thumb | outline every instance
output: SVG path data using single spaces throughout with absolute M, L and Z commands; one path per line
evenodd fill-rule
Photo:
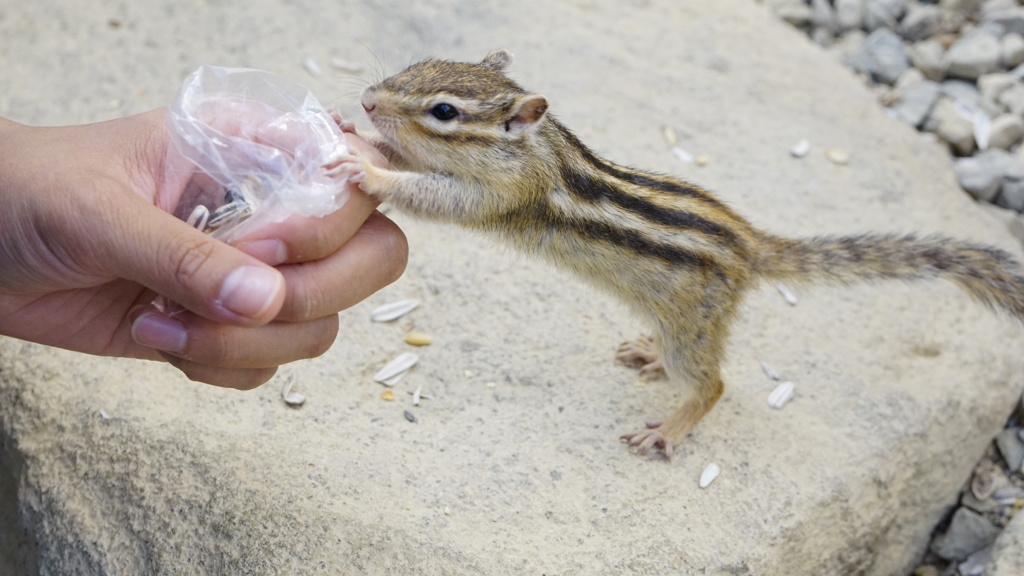
M 279 271 L 240 251 L 197 230 L 139 197 L 132 195 L 136 200 L 125 202 L 111 214 L 115 222 L 109 222 L 106 230 L 120 230 L 106 252 L 114 273 L 121 277 L 135 281 L 193 312 L 213 321 L 242 325 L 262 325 L 273 319 L 281 309 L 285 296 L 285 281 Z

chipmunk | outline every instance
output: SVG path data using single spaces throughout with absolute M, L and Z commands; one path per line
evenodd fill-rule
M 660 448 L 667 456 L 715 404 L 724 391 L 720 371 L 729 329 L 744 294 L 763 280 L 794 282 L 948 278 L 984 304 L 1003 309 L 1024 322 L 1024 269 L 1008 254 L 995 248 L 934 236 L 870 234 L 836 237 L 782 238 L 758 229 L 705 189 L 673 178 L 621 166 L 600 158 L 548 112 L 548 99 L 521 87 L 503 73 L 513 59 L 508 50 L 491 51 L 479 64 L 427 59 L 361 91 L 361 103 L 380 136 L 375 143 L 392 163 L 394 169 L 381 169 L 351 154 L 327 168 L 358 183 L 364 191 L 408 214 L 495 234 L 523 252 L 542 256 L 618 296 L 652 326 L 654 338 L 620 347 L 619 360 L 643 360 L 647 371 L 661 366 L 671 381 L 690 386 L 691 397 L 664 421 L 621 437 L 639 455 Z

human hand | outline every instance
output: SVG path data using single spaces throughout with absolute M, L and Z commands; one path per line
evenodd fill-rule
M 246 390 L 267 381 L 281 364 L 322 354 L 333 342 L 338 330 L 337 314 L 397 278 L 404 269 L 407 251 L 404 235 L 390 220 L 375 211 L 377 203 L 353 185 L 348 188 L 349 198 L 339 210 L 324 217 L 292 218 L 260 228 L 229 246 L 197 231 L 168 213 L 187 183 L 187 173 L 166 166 L 168 139 L 162 109 L 98 124 L 53 128 L 28 127 L 0 118 L 0 334 L 91 354 L 166 360 L 194 380 Z M 169 316 L 149 304 L 158 293 L 187 310 Z M 375 155 L 375 149 L 351 134 L 347 141 L 365 156 Z

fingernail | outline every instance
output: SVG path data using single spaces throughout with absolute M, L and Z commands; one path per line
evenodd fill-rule
M 275 266 L 286 262 L 288 257 L 287 250 L 283 242 L 275 239 L 265 239 L 250 242 L 237 246 L 240 250 L 250 255 L 271 266 Z
M 179 353 L 184 351 L 187 340 L 187 332 L 182 324 L 168 317 L 155 313 L 143 313 L 133 322 L 131 332 L 134 340 L 141 345 L 158 350 Z
M 252 318 L 261 316 L 276 301 L 276 296 L 283 286 L 283 277 L 275 270 L 257 266 L 243 266 L 232 272 L 227 278 L 222 286 L 218 303 L 226 309 L 237 314 Z

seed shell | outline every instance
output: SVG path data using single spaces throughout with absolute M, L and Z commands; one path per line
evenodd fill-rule
M 775 409 L 780 409 L 786 405 L 793 397 L 795 392 L 795 384 L 789 380 L 778 385 L 770 394 L 767 401 L 769 406 Z
M 763 371 L 768 378 L 772 380 L 779 380 L 782 378 L 775 369 L 771 365 L 764 361 L 761 361 L 761 366 Z
M 714 463 L 710 463 L 703 471 L 699 480 L 699 488 L 705 488 L 711 484 L 720 474 L 720 469 L 718 465 Z
M 411 412 L 407 410 L 406 409 L 403 413 L 403 414 L 406 420 L 412 423 L 416 423 L 417 419 L 415 415 Z
M 405 343 L 416 346 L 426 346 L 432 343 L 433 339 L 431 335 L 419 332 L 408 332 L 405 337 Z
M 781 282 L 776 283 L 776 288 L 786 301 L 788 304 L 795 306 L 798 301 L 797 297 L 793 291 L 785 284 Z
M 405 299 L 380 306 L 371 312 L 371 320 L 375 322 L 387 322 L 401 317 L 410 312 L 420 305 L 420 301 L 415 299 Z
M 397 382 L 400 377 L 417 363 L 419 358 L 417 354 L 410 352 L 405 352 L 398 356 L 383 367 L 373 376 L 373 380 L 391 387 Z
M 791 148 L 790 153 L 793 157 L 798 158 L 802 158 L 807 155 L 810 149 L 810 143 L 807 139 L 803 139 L 798 142 Z
M 283 385 L 281 393 L 283 401 L 290 406 L 297 407 L 303 405 L 305 401 L 305 397 L 303 394 L 296 392 L 292 392 L 293 382 L 292 378 L 288 378 Z

